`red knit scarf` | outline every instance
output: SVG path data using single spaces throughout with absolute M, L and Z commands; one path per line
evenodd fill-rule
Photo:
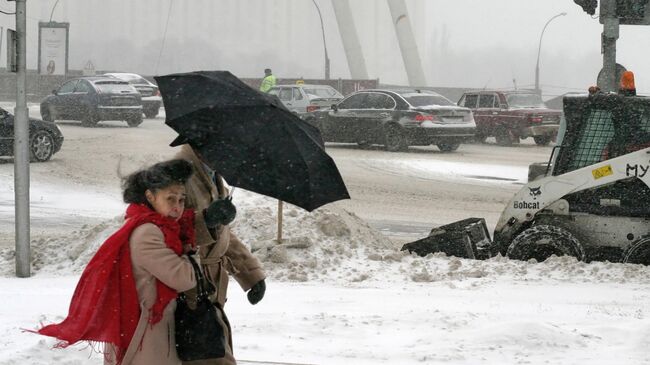
M 72 298 L 67 318 L 62 323 L 45 326 L 36 332 L 40 334 L 57 338 L 62 341 L 56 347 L 65 347 L 81 341 L 108 343 L 114 345 L 117 351 L 117 363 L 120 364 L 131 341 L 138 323 L 141 313 L 132 267 L 129 245 L 129 238 L 134 229 L 145 223 L 153 223 L 161 229 L 164 235 L 166 245 L 180 256 L 183 250 L 183 244 L 194 244 L 194 210 L 186 210 L 179 221 L 164 217 L 143 204 L 132 204 L 127 207 L 125 224 L 104 242 L 90 261 L 81 276 Z M 157 298 L 150 311 L 149 321 L 152 325 L 158 323 L 162 318 L 164 309 L 169 302 L 178 296 L 175 290 L 156 280 Z

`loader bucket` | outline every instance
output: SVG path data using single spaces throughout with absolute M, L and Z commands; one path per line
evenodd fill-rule
M 430 253 L 443 252 L 448 255 L 464 258 L 479 259 L 485 259 L 492 256 L 491 250 L 492 244 L 485 220 L 482 218 L 469 218 L 438 227 L 432 229 L 428 237 L 412 242 L 406 244 L 402 247 L 402 251 L 407 250 L 412 253 L 413 251 L 420 256 L 425 256 Z

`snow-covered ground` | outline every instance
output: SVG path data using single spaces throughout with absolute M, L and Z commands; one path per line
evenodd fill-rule
M 569 258 L 553 258 L 542 263 L 512 261 L 498 257 L 482 262 L 435 255 L 423 258 L 399 252 L 400 241 L 378 232 L 368 221 L 415 222 L 430 228 L 433 222 L 442 224 L 467 216 L 484 216 L 493 224 L 504 204 L 525 180 L 528 160 L 541 161 L 551 150 L 530 145 L 508 148 L 483 145 L 463 145 L 457 154 L 440 154 L 430 149 L 412 149 L 407 153 L 391 154 L 375 149 L 365 150 L 335 146 L 327 147 L 340 169 L 354 199 L 330 204 L 310 214 L 287 204 L 284 208 L 283 244 L 274 243 L 277 201 L 238 189 L 233 196 L 239 212 L 233 228 L 263 262 L 268 274 L 266 298 L 253 307 L 233 280 L 226 309 L 233 326 L 236 357 L 246 364 L 281 362 L 316 364 L 650 364 L 650 269 L 639 265 L 577 262 Z M 157 119 L 147 120 L 138 128 L 127 128 L 121 123 L 107 123 L 96 128 L 84 128 L 73 122 L 59 123 L 66 137 L 62 151 L 46 164 L 31 164 L 32 278 L 14 278 L 13 219 L 13 164 L 0 162 L 0 364 L 102 364 L 102 357 L 83 344 L 63 350 L 52 348 L 55 340 L 21 331 L 63 319 L 81 270 L 103 240 L 119 226 L 123 212 L 116 169 L 120 162 L 123 173 L 173 154 L 166 144 L 176 136 Z
M 650 269 L 642 266 L 605 263 L 584 264 L 568 258 L 554 258 L 543 263 L 518 262 L 500 258 L 483 261 L 464 260 L 437 255 L 422 258 L 405 254 L 394 248 L 394 244 L 353 214 L 335 207 L 325 207 L 310 214 L 288 205 L 284 210 L 284 244 L 273 243 L 276 201 L 237 189 L 235 196 L 239 211 L 235 229 L 263 261 L 269 274 L 267 296 L 259 305 L 251 306 L 233 281 L 226 309 L 233 324 L 236 356 L 244 360 L 286 362 L 306 364 L 637 364 L 650 363 L 650 312 Z M 64 317 L 80 271 L 102 241 L 120 225 L 120 219 L 107 217 L 102 224 L 81 226 L 66 235 L 33 242 L 33 277 L 25 279 L 13 278 L 13 249 L 0 250 L 2 306 L 0 313 L 0 364 L 101 364 L 101 357 L 83 344 L 66 349 L 52 349 L 54 340 L 20 330 L 34 328 L 40 323 L 59 321 Z M 36 201 L 41 194 L 45 203 L 33 209 L 39 218 L 51 223 L 58 221 L 58 211 L 80 211 L 101 216 L 121 209 L 118 198 L 111 202 L 102 191 L 73 189 L 84 199 L 65 200 L 66 187 L 35 184 L 32 195 Z M 93 204 L 107 209 L 89 209 Z

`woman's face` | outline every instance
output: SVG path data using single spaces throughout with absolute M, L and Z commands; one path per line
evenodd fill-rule
M 145 193 L 147 199 L 156 212 L 166 217 L 179 220 L 184 210 L 186 194 L 185 193 L 185 187 L 179 183 L 166 188 L 160 189 L 154 192 L 148 189 Z

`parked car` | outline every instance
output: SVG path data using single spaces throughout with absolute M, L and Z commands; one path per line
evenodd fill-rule
M 433 92 L 414 90 L 364 90 L 352 93 L 338 104 L 332 105 L 330 109 L 316 111 L 305 120 L 319 128 L 325 141 L 356 143 L 363 147 L 372 144 L 382 144 L 389 151 L 402 151 L 413 145 L 435 145 L 443 152 L 455 151 L 463 142 L 473 140 L 475 132 L 474 119 L 470 110 L 456 105 L 444 97 Z
M 310 113 L 322 108 L 326 108 L 338 102 L 345 97 L 332 87 L 327 85 L 313 85 L 305 84 L 299 85 L 295 85 L 277 85 L 269 90 L 268 93 L 277 96 L 288 109 L 295 112 L 300 115 L 304 115 L 306 113 Z
M 558 110 L 554 110 L 547 108 L 539 94 L 531 91 L 509 91 L 483 90 L 475 92 L 466 92 L 460 99 L 457 105 L 469 108 L 473 111 L 476 124 L 476 140 L 483 142 L 489 136 L 494 136 L 499 145 L 509 146 L 525 138 L 532 137 L 537 145 L 547 145 L 552 140 L 556 138 L 562 112 Z
M 162 102 L 162 98 L 158 86 L 148 80 L 137 74 L 129 73 L 107 73 L 103 75 L 117 78 L 125 81 L 134 86 L 141 95 L 141 97 L 144 115 L 148 118 L 154 118 L 158 115 Z
M 30 161 L 35 162 L 43 162 L 49 160 L 53 154 L 57 152 L 61 149 L 64 138 L 58 126 L 54 123 L 33 118 L 29 118 L 29 143 Z M 0 108 L 0 156 L 14 156 L 14 116 L 4 109 Z
M 128 82 L 111 77 L 102 76 L 76 78 L 67 81 L 41 102 L 40 109 L 41 116 L 45 121 L 66 120 L 80 120 L 84 126 L 95 126 L 99 121 L 108 120 L 125 120 L 130 127 L 136 127 L 143 122 L 141 98 L 140 93 Z

